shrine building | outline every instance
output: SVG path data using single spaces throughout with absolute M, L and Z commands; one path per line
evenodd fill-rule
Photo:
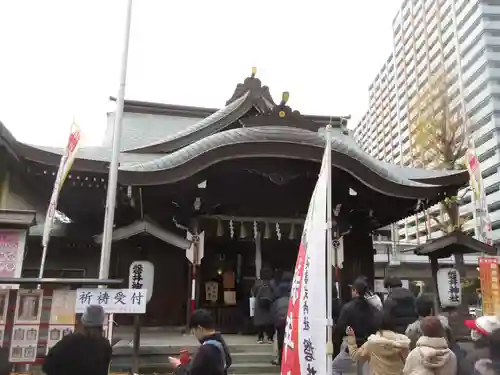
M 375 230 L 421 211 L 455 193 L 468 182 L 467 171 L 437 171 L 402 167 L 377 160 L 363 151 L 346 130 L 346 118 L 304 115 L 287 105 L 288 93 L 283 93 L 281 101 L 275 101 L 266 86 L 253 74 L 238 85 L 223 107 L 218 109 L 171 105 L 134 101 L 125 101 L 119 177 L 110 270 L 110 278 L 125 279 L 123 287 L 127 287 L 129 267 L 135 260 L 149 260 L 155 267 L 154 288 L 144 324 L 156 326 L 180 326 L 185 324 L 191 291 L 189 252 L 191 236 L 186 233 L 201 234 L 198 248 L 203 251 L 198 274 L 197 305 L 213 311 L 219 325 L 228 331 L 240 331 L 247 320 L 250 289 L 263 267 L 293 271 L 303 224 L 324 151 L 324 127 L 331 121 L 333 128 L 332 155 L 333 204 L 337 235 L 341 236 L 342 280 L 347 283 L 360 273 L 373 279 L 375 275 L 373 235 Z M 53 229 L 49 245 L 45 277 L 97 277 L 99 264 L 114 114 L 109 114 L 108 128 L 102 147 L 80 147 L 77 158 L 60 194 L 58 210 L 61 214 Z M 23 264 L 23 276 L 36 278 L 40 266 L 42 233 L 45 215 L 63 149 L 22 144 L 0 123 L 0 230 L 29 225 Z M 119 318 L 122 324 L 129 323 L 129 318 Z

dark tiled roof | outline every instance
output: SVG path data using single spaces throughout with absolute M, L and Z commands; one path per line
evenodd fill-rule
M 324 146 L 324 141 L 318 131 L 328 120 L 334 124 L 332 149 L 345 164 L 337 166 L 351 173 L 351 165 L 362 166 L 355 177 L 364 181 L 363 173 L 372 174 L 402 187 L 434 191 L 435 186 L 458 188 L 467 182 L 467 172 L 433 171 L 401 167 L 380 161 L 370 156 L 342 128 L 346 119 L 335 117 L 304 116 L 288 107 L 285 102 L 276 105 L 270 96 L 268 88 L 255 78 L 247 78 L 243 83 L 238 85 L 232 97 L 222 109 L 196 109 L 192 107 L 180 107 L 176 113 L 175 106 L 140 102 L 128 102 L 122 141 L 121 171 L 129 175 L 144 172 L 166 172 L 192 162 L 197 158 L 206 159 L 208 154 L 215 159 L 203 161 L 204 165 L 217 162 L 222 157 L 214 152 L 228 146 L 236 153 L 235 146 L 239 144 L 246 148 L 266 144 L 279 147 L 287 145 L 287 155 L 278 155 L 276 150 L 267 150 L 268 156 L 294 158 L 294 150 L 300 150 L 306 159 L 317 154 Z M 57 166 L 63 149 L 47 147 L 24 145 L 11 139 L 10 133 L 1 127 L 4 142 L 14 145 L 13 149 L 25 158 Z M 106 166 L 111 158 L 111 149 L 108 142 L 102 147 L 81 147 L 75 167 L 81 167 L 86 170 L 106 171 Z M 209 113 L 207 117 L 200 119 L 199 115 Z

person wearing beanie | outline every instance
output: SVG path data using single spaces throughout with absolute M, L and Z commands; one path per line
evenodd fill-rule
M 458 371 L 459 375 L 468 375 L 473 374 L 475 363 L 481 359 L 489 358 L 489 337 L 492 332 L 500 328 L 500 322 L 496 316 L 483 316 L 473 320 L 467 320 L 463 323 L 471 330 L 471 336 L 474 346 L 473 350 L 469 351 L 465 357 L 461 362 Z
M 81 318 L 80 325 L 76 332 L 65 336 L 50 349 L 46 357 L 42 368 L 45 374 L 50 375 L 65 375 L 69 374 L 76 375 L 107 375 L 109 371 L 109 367 L 112 353 L 112 348 L 110 343 L 103 335 L 103 326 L 105 318 L 105 313 L 103 307 L 98 305 L 90 305 L 86 309 Z

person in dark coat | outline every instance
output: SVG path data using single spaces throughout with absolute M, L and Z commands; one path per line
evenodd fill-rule
M 407 327 L 418 319 L 418 315 L 416 311 L 415 298 L 411 291 L 405 288 L 403 288 L 401 280 L 397 277 L 388 276 L 384 281 L 384 286 L 389 292 L 383 306 L 384 312 L 392 316 L 395 321 L 396 329 L 396 333 L 405 334 Z
M 365 277 L 361 276 L 355 280 L 351 286 L 352 299 L 342 307 L 335 327 L 334 338 L 334 352 L 339 354 L 333 359 L 333 374 L 336 375 L 347 372 L 351 369 L 353 362 L 349 353 L 347 343 L 344 339 L 346 334 L 346 330 L 349 326 L 356 334 L 356 344 L 359 348 L 367 341 L 368 337 L 376 332 L 380 325 L 382 314 L 378 309 L 371 305 L 366 296 L 370 295 L 369 290 L 370 290 Z M 361 361 L 358 365 L 358 373 L 364 367 L 365 363 Z
M 81 319 L 81 330 L 65 336 L 50 349 L 46 357 L 42 368 L 44 373 L 48 375 L 65 375 L 69 374 L 78 375 L 107 375 L 109 372 L 109 368 L 112 352 L 112 348 L 110 342 L 103 335 L 103 326 L 105 318 L 105 314 L 102 306 L 92 305 L 87 307 Z
M 257 280 L 252 290 L 252 294 L 255 298 L 254 318 L 253 322 L 258 332 L 258 343 L 263 343 L 266 336 L 268 342 L 272 343 L 274 332 L 274 321 L 272 313 L 272 304 L 275 298 L 271 281 L 272 279 L 272 273 L 270 269 L 264 268 L 261 271 L 259 280 Z
M 490 353 L 489 350 L 489 338 L 492 333 L 500 328 L 500 320 L 495 316 L 483 316 L 473 320 L 466 320 L 465 324 L 471 331 L 471 338 L 473 342 L 473 350 L 467 352 L 466 356 L 459 364 L 458 375 L 468 375 L 473 373 L 475 364 L 478 361 L 485 358 L 489 358 Z
M 277 335 L 278 360 L 274 360 L 271 362 L 275 365 L 281 365 L 283 347 L 286 324 L 287 316 L 288 314 L 289 300 L 291 292 L 293 277 L 293 273 L 289 272 L 284 272 L 281 279 L 280 283 L 276 285 L 275 292 L 275 299 L 272 308 L 274 323 Z
M 489 335 L 488 346 L 488 357 L 480 359 L 475 363 L 473 375 L 500 375 L 500 329 L 497 329 Z
M 227 371 L 232 363 L 232 358 L 228 346 L 220 333 L 216 331 L 214 322 L 210 312 L 204 309 L 197 309 L 191 314 L 189 322 L 189 327 L 192 333 L 200 342 L 200 346 L 197 352 L 188 365 L 183 365 L 178 358 L 169 357 L 171 365 L 175 368 L 174 374 L 193 375 L 227 375 Z

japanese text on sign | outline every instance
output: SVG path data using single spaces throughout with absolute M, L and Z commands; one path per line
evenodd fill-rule
M 308 253 L 306 258 L 304 270 L 304 286 L 302 299 L 303 319 L 303 357 L 307 363 L 307 374 L 316 374 L 317 371 L 314 365 L 315 355 L 315 348 L 310 332 L 309 310 L 309 306 L 308 302 L 309 298 L 309 291 L 308 287 L 309 279 L 310 258 Z
M 142 289 L 143 285 L 143 279 L 144 281 L 143 274 L 144 268 L 143 264 L 137 263 L 132 265 L 132 276 L 131 274 L 132 279 L 132 283 L 131 288 L 134 289 Z
M 76 294 L 75 309 L 75 313 L 83 313 L 88 305 L 101 305 L 106 313 L 123 314 L 143 314 L 146 310 L 146 289 L 78 289 Z
M 458 303 L 460 302 L 460 288 L 458 276 L 456 270 L 452 269 L 448 271 L 449 296 L 449 299 L 451 302 Z

